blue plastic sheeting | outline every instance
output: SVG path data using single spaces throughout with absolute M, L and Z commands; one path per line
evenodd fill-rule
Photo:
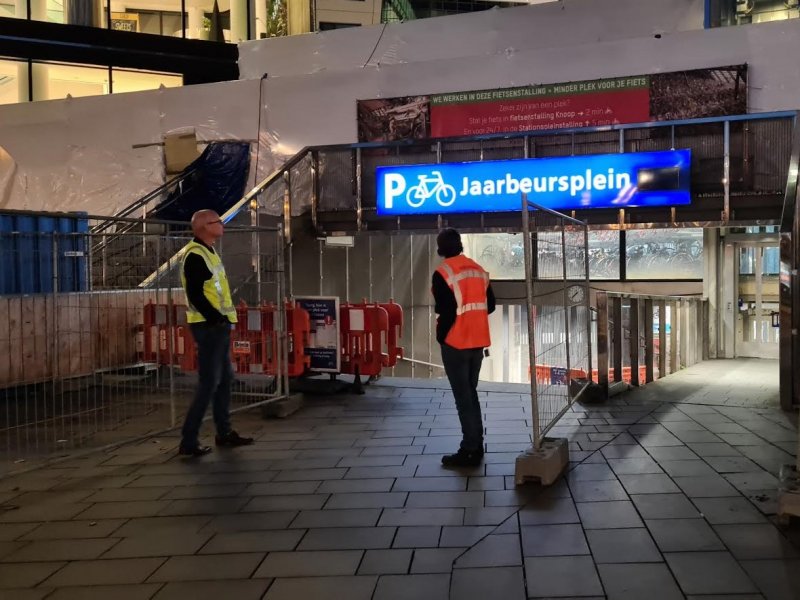
M 5 214 L 0 213 L 0 295 L 50 293 L 56 289 L 61 293 L 84 291 L 88 289 L 87 265 L 89 224 L 87 219 L 80 216 L 86 213 L 75 213 L 76 217 L 58 217 Z
M 211 209 L 222 215 L 244 196 L 250 164 L 250 147 L 249 143 L 229 142 L 215 142 L 209 144 L 200 157 L 187 167 L 186 172 L 193 171 L 184 185 L 178 187 L 170 193 L 166 200 L 159 204 L 149 216 L 155 218 L 178 221 L 189 221 L 193 213 L 202 209 Z

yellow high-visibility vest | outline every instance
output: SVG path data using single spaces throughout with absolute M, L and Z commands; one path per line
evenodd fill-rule
M 222 261 L 219 255 L 199 243 L 192 241 L 187 246 L 185 250 L 180 273 L 182 285 L 186 292 L 185 261 L 190 254 L 196 254 L 202 257 L 213 277 L 204 282 L 203 293 L 213 307 L 226 317 L 232 324 L 237 322 L 236 310 L 233 305 L 228 281 Z M 187 292 L 187 310 L 186 317 L 188 323 L 196 323 L 205 322 L 205 317 L 190 303 Z

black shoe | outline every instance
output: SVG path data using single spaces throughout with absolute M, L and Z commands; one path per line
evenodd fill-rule
M 250 445 L 254 443 L 254 439 L 242 437 L 235 431 L 231 431 L 223 436 L 217 435 L 215 438 L 215 442 L 217 446 L 226 447 L 233 447 Z
M 212 452 L 212 448 L 208 446 L 200 446 L 190 447 L 180 446 L 178 452 L 179 455 L 197 457 L 203 456 L 208 454 Z
M 443 456 L 441 461 L 443 466 L 448 467 L 472 467 L 480 465 L 484 455 L 483 451 L 477 451 L 469 452 L 460 449 L 457 453 Z

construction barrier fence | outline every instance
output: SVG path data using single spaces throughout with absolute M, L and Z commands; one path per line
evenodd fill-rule
M 179 426 L 192 398 L 196 380 L 195 346 L 185 319 L 186 303 L 180 281 L 181 249 L 193 238 L 185 223 L 29 213 L 6 213 L 5 226 L 0 232 L 3 261 L 15 266 L 3 272 L 16 280 L 7 282 L 4 289 L 26 292 L 0 294 L 0 459 L 0 475 L 53 457 L 70 455 L 79 450 L 113 444 Z M 215 246 L 225 265 L 239 321 L 232 331 L 232 358 L 236 372 L 231 409 L 237 411 L 275 400 L 286 393 L 288 376 L 299 368 L 294 328 L 303 318 L 284 302 L 284 246 L 281 229 L 229 224 Z M 28 225 L 31 218 L 43 222 L 79 219 L 81 224 L 37 229 Z

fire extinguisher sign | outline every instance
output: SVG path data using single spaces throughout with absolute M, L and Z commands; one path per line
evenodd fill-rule
M 309 356 L 311 361 L 310 370 L 318 372 L 340 372 L 340 350 L 339 297 L 305 296 L 293 298 L 297 303 L 310 314 L 310 330 L 309 341 L 304 353 Z

